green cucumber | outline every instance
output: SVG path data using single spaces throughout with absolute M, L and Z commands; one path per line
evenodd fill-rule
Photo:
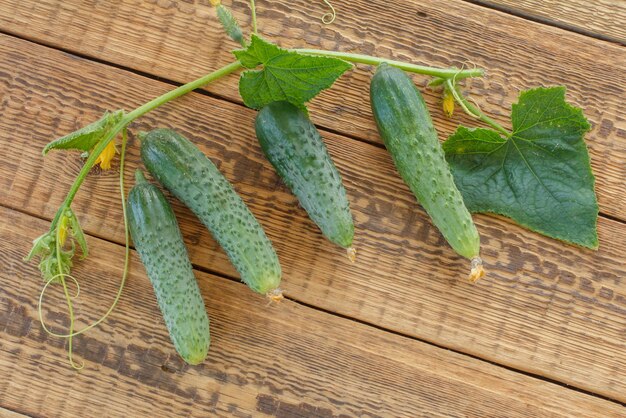
M 171 339 L 179 355 L 188 363 L 193 365 L 201 363 L 206 358 L 210 343 L 209 321 L 204 303 L 174 214 L 163 193 L 154 185 L 147 182 L 142 172 L 137 169 L 136 176 L 136 184 L 130 192 L 127 205 L 129 226 L 132 238 L 152 284 Z
M 279 288 L 281 277 L 281 268 L 273 246 L 260 225 L 248 208 L 226 179 L 209 159 L 190 141 L 173 130 L 165 129 L 157 129 L 145 134 L 140 134 L 141 142 L 141 156 L 145 166 L 159 182 L 187 206 L 211 232 L 213 236 L 225 251 L 245 283 L 253 290 L 274 299 L 280 299 L 282 294 Z
M 483 275 L 482 262 L 479 257 L 480 245 L 480 238 L 472 219 L 455 184 L 428 110 L 422 96 L 410 78 L 400 69 L 381 63 L 371 82 L 370 96 L 372 109 L 379 132 L 401 176 L 451 246 L 458 254 L 472 260 L 471 280 L 475 281 Z
M 311 218 L 320 228 L 323 234 L 332 242 L 348 250 L 350 255 L 355 253 L 352 247 L 354 232 L 354 226 L 345 189 L 339 173 L 329 155 L 319 132 L 304 112 L 291 103 L 282 101 L 269 104 L 258 113 L 256 120 L 256 135 L 266 156 L 285 183 L 298 198 L 301 204 Z

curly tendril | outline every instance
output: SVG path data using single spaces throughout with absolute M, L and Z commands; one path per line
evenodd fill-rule
M 38 302 L 38 314 L 41 325 L 45 332 L 52 336 L 57 337 L 64 338 L 68 338 L 79 334 L 80 333 L 64 334 L 58 334 L 50 330 L 45 323 L 43 316 L 42 310 L 43 300 L 45 294 L 49 286 L 59 278 L 62 283 L 66 279 L 70 279 L 75 285 L 77 289 L 76 294 L 72 297 L 68 292 L 69 299 L 73 299 L 77 298 L 80 294 L 80 286 L 76 278 L 66 273 L 60 273 L 48 279 L 41 290 Z
M 324 14 L 321 18 L 321 20 L 324 24 L 329 25 L 333 23 L 335 21 L 336 17 L 336 11 L 332 4 L 331 4 L 329 0 L 323 0 L 323 1 L 330 9 L 330 11 Z
M 38 312 L 39 320 L 45 332 L 54 337 L 68 339 L 68 355 L 71 366 L 78 370 L 84 368 L 84 362 L 79 365 L 73 361 L 72 338 L 84 333 L 100 324 L 109 316 L 116 306 L 120 298 L 127 278 L 130 256 L 129 233 L 125 201 L 124 182 L 123 176 L 124 170 L 124 163 L 127 140 L 127 131 L 125 127 L 122 133 L 122 143 L 120 155 L 121 160 L 120 165 L 120 174 L 119 183 L 125 231 L 125 251 L 124 268 L 120 284 L 114 300 L 107 312 L 94 322 L 78 331 L 74 331 L 74 317 L 71 299 L 79 298 L 80 292 L 80 286 L 78 280 L 69 274 L 65 273 L 61 273 L 54 276 L 47 280 L 41 291 L 38 302 Z M 56 333 L 48 328 L 44 320 L 42 307 L 45 294 L 50 285 L 58 280 L 63 286 L 70 317 L 70 328 L 69 333 L 65 334 Z M 70 279 L 76 285 L 76 294 L 72 297 L 67 290 L 66 279 Z M 57 252 L 61 250 L 57 244 Z

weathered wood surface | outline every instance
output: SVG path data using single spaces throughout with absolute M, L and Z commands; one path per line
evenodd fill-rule
M 242 284 L 196 271 L 212 323 L 212 344 L 209 359 L 199 367 L 184 366 L 170 343 L 149 282 L 134 251 L 126 292 L 108 321 L 87 335 L 75 338 L 76 358 L 85 360 L 85 367 L 79 374 L 67 366 L 63 341 L 45 335 L 37 321 L 36 296 L 42 284 L 35 266 L 18 261 L 30 246 L 31 236 L 46 228 L 47 222 L 2 207 L 0 217 L 0 342 L 1 405 L 35 416 L 245 416 L 268 414 L 284 417 L 375 416 L 455 416 L 498 417 L 506 410 L 506 417 L 551 416 L 625 416 L 622 406 L 452 352 L 287 301 L 272 307 Z M 114 293 L 121 271 L 123 247 L 94 238 L 88 238 L 93 257 L 74 271 L 81 281 L 81 295 L 76 301 L 81 324 L 96 319 Z M 53 290 L 47 298 L 45 319 L 58 329 L 67 325 L 59 290 Z
M 0 407 L 0 418 L 24 418 L 28 416 L 20 413 L 19 413 Z
M 359 256 L 357 264 L 349 265 L 342 252 L 325 241 L 263 159 L 252 130 L 254 113 L 235 104 L 193 93 L 178 102 L 145 117 L 133 126 L 133 131 L 158 126 L 174 126 L 198 144 L 234 184 L 275 243 L 283 266 L 285 293 L 298 301 L 565 383 L 623 401 L 626 391 L 624 340 L 626 333 L 626 266 L 622 263 L 626 247 L 626 224 L 600 218 L 600 251 L 595 252 L 568 246 L 522 229 L 503 219 L 478 215 L 477 221 L 483 242 L 483 255 L 491 275 L 475 287 L 463 281 L 468 265 L 450 250 L 395 173 L 388 155 L 376 146 L 331 134 L 323 135 L 345 180 L 356 221 Z M 43 160 L 39 153 L 45 143 L 98 117 L 105 107 L 135 106 L 171 87 L 109 66 L 76 58 L 60 52 L 5 36 L 0 38 L 0 113 L 0 144 L 4 162 L 0 169 L 0 203 L 42 218 L 51 219 L 81 164 L 76 154 L 52 153 Z M 87 233 L 121 243 L 123 235 L 115 172 L 90 176 L 73 205 Z M 174 203 L 193 261 L 198 267 L 227 276 L 237 276 L 223 253 L 188 211 Z M 128 160 L 128 182 L 138 161 L 136 144 L 131 144 Z
M 306 0 L 264 0 L 257 3 L 260 33 L 279 41 L 285 47 L 305 46 L 365 53 L 437 66 L 476 65 L 489 70 L 486 78 L 470 82 L 468 90 L 482 109 L 506 125 L 511 103 L 516 101 L 519 91 L 535 86 L 563 84 L 568 87 L 568 100 L 583 108 L 595 128 L 588 136 L 602 212 L 626 221 L 626 195 L 623 191 L 626 174 L 626 126 L 623 108 L 626 50 L 620 46 L 512 16 L 459 0 L 403 1 L 400 5 L 381 0 L 358 0 L 335 3 L 340 17 L 330 26 L 323 26 L 319 19 L 325 11 L 323 3 Z M 4 0 L 0 2 L 0 30 L 179 82 L 189 81 L 232 60 L 231 50 L 237 46 L 225 37 L 208 2 L 126 0 L 113 2 L 43 0 L 36 2 Z M 342 78 L 335 87 L 314 101 L 311 107 L 311 114 L 315 122 L 331 130 L 380 144 L 366 99 L 371 73 L 360 69 Z M 436 110 L 433 114 L 441 137 L 447 137 L 460 122 L 473 127 L 477 122 L 466 116 L 458 116 L 448 121 Z M 234 78 L 209 86 L 207 90 L 233 101 L 240 102 Z M 233 1 L 232 5 L 242 24 L 249 25 L 248 1 Z M 438 108 L 439 93 L 427 91 L 427 100 L 433 109 Z M 418 84 L 425 84 L 425 77 L 417 77 Z
M 576 31 L 619 43 L 626 44 L 626 2 L 622 0 L 569 0 L 565 1 L 559 0 L 472 0 L 478 3 L 483 4 L 522 16 Z

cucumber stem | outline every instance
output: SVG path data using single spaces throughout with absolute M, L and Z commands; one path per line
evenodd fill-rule
M 137 133 L 136 136 L 140 142 L 140 143 L 143 142 L 144 138 L 147 136 L 148 132 L 144 131 L 141 131 Z
M 270 305 L 273 301 L 274 302 L 278 303 L 279 302 L 284 298 L 283 293 L 281 289 L 278 288 L 271 291 L 266 294 L 267 297 L 270 301 Z
M 146 179 L 144 174 L 142 170 L 141 169 L 137 169 L 135 173 L 135 176 L 136 184 L 141 184 L 146 183 Z
M 348 258 L 351 263 L 355 263 L 356 261 L 357 250 L 353 247 L 350 247 L 346 249 Z
M 485 276 L 486 273 L 483 267 L 483 263 L 482 259 L 478 256 L 471 259 L 471 270 L 469 276 L 469 282 L 474 283 Z

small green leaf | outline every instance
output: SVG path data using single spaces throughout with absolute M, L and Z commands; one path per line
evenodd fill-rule
M 60 275 L 65 275 L 69 274 L 72 266 L 72 258 L 74 254 L 74 250 L 73 248 L 69 250 L 62 250 L 59 252 L 60 258 L 60 263 L 55 251 L 45 256 L 41 256 L 40 262 L 38 266 L 42 275 L 42 278 L 47 281 L 54 278 L 56 283 L 60 281 Z
M 284 100 L 302 108 L 304 104 L 313 98 L 323 90 L 330 87 L 340 75 L 352 67 L 350 63 L 336 58 L 316 56 L 309 56 L 282 49 L 275 45 L 267 42 L 256 35 L 252 35 L 251 42 L 247 49 L 234 51 L 235 56 L 240 60 L 244 67 L 252 69 L 263 64 L 263 69 L 255 70 L 250 70 L 243 73 L 240 79 L 239 90 L 245 104 L 250 108 L 259 109 L 272 102 Z
M 43 256 L 50 254 L 55 241 L 52 232 L 48 232 L 36 238 L 33 242 L 33 245 L 28 255 L 24 257 L 23 261 L 27 262 L 32 260 L 34 257 Z
M 513 131 L 510 137 L 504 138 L 498 133 L 489 129 L 469 129 L 461 126 L 444 144 L 447 159 L 451 166 L 457 186 L 462 193 L 467 207 L 473 212 L 490 212 L 510 217 L 525 227 L 551 237 L 593 249 L 598 247 L 597 227 L 598 207 L 588 152 L 583 137 L 590 127 L 581 110 L 565 103 L 565 87 L 539 88 L 521 93 L 518 103 L 512 106 L 512 121 Z
M 230 10 L 221 4 L 216 6 L 218 18 L 228 36 L 235 41 L 245 47 L 245 42 L 242 31 L 237 21 L 230 11 Z
M 54 278 L 58 278 L 59 274 L 69 274 L 72 264 L 72 258 L 75 251 L 73 243 L 70 248 L 66 250 L 61 248 L 57 254 L 56 248 L 57 242 L 55 237 L 57 231 L 49 231 L 33 241 L 33 246 L 30 252 L 22 261 L 29 262 L 35 257 L 39 257 L 40 260 L 38 266 L 44 280 L 50 280 Z
M 51 149 L 69 149 L 86 151 L 90 151 L 105 134 L 124 117 L 124 113 L 121 109 L 113 112 L 105 112 L 103 116 L 98 120 L 88 125 L 61 138 L 55 140 L 46 145 L 43 150 L 44 157 Z
M 87 242 L 83 231 L 75 214 L 71 209 L 66 209 L 59 221 L 54 229 L 47 232 L 33 241 L 33 246 L 29 253 L 23 260 L 27 262 L 36 257 L 40 258 L 39 268 L 45 280 L 49 280 L 61 274 L 69 274 L 72 266 L 72 259 L 75 254 L 75 242 L 78 242 L 82 252 L 83 260 L 88 254 Z M 67 232 L 70 232 L 72 237 L 68 245 L 66 242 Z
M 71 232 L 72 236 L 80 246 L 82 254 L 81 259 L 87 258 L 88 254 L 88 249 L 86 239 L 83 231 L 78 220 L 74 212 L 70 209 L 67 209 L 66 215 L 69 221 L 69 225 Z

